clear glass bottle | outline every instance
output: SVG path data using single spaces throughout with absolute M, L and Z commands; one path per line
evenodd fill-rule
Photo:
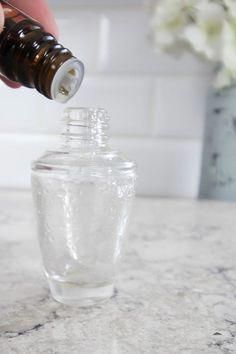
M 55 151 L 49 151 L 32 165 L 32 189 L 37 211 L 38 233 L 45 271 L 53 297 L 60 302 L 67 304 L 89 305 L 112 296 L 116 271 L 121 252 L 135 189 L 136 171 L 135 164 L 110 148 L 107 133 L 109 119 L 105 110 L 101 109 L 79 108 L 70 108 L 65 111 L 66 126 L 62 135 L 63 141 L 61 148 Z

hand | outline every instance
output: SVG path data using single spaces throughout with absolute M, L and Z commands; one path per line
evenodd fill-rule
M 42 24 L 45 30 L 57 37 L 58 33 L 57 27 L 53 16 L 47 5 L 46 0 L 8 0 L 9 3 L 21 10 Z M 17 83 L 13 82 L 1 76 L 0 75 L 0 79 L 1 79 L 9 86 L 13 88 L 17 88 L 21 86 Z M 4 15 L 3 10 L 0 4 L 0 32 L 2 31 L 4 24 Z

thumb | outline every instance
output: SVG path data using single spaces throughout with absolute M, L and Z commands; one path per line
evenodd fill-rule
M 0 6 L 0 33 L 2 31 L 4 24 L 4 14 L 1 4 Z

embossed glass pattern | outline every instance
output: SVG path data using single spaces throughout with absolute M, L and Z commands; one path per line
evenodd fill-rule
M 38 234 L 45 271 L 53 297 L 63 303 L 70 304 L 89 305 L 108 298 L 113 294 L 114 280 L 122 249 L 132 202 L 135 191 L 136 170 L 134 163 L 128 160 L 118 153 L 110 148 L 107 134 L 109 118 L 103 109 L 71 108 L 65 111 L 65 128 L 62 134 L 63 140 L 62 146 L 54 151 L 48 151 L 39 159 L 32 164 L 32 188 L 37 212 Z

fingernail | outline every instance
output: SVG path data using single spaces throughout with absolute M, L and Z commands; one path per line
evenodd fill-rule
M 0 7 L 0 33 L 2 31 L 4 24 L 4 15 L 3 10 L 1 4 Z

